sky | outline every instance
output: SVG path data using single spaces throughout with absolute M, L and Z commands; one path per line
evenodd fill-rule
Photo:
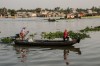
M 56 7 L 60 7 L 66 9 L 67 7 L 74 8 L 91 8 L 93 6 L 100 7 L 100 0 L 0 0 L 0 8 L 5 7 L 11 9 L 18 9 L 22 8 L 27 9 L 43 8 L 54 9 Z

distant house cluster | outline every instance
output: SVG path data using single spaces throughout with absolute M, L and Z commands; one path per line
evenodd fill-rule
M 36 17 L 38 15 L 36 13 L 30 12 L 17 12 L 17 15 L 16 13 L 15 17 L 20 18 L 25 18 Z
M 88 10 L 79 12 L 74 9 L 71 10 L 73 11 L 71 11 L 68 13 L 67 13 L 63 11 L 58 11 L 54 10 L 56 11 L 53 10 L 49 11 L 51 10 L 41 9 L 39 12 L 35 11 L 34 12 L 26 11 L 16 11 L 18 12 L 14 13 L 14 15 L 10 14 L 13 13 L 8 11 L 3 13 L 1 11 L 0 16 L 0 18 L 13 18 L 11 17 L 18 18 L 24 18 L 37 17 L 61 17 L 69 19 L 78 18 L 80 18 L 86 16 L 95 16 L 99 14 L 95 11 L 90 10 L 92 9 L 86 9 Z M 6 11 L 5 9 L 4 11 Z

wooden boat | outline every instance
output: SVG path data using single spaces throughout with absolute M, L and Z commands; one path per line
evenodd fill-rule
M 77 39 L 73 39 L 72 41 L 65 40 L 67 41 L 59 40 L 35 40 L 32 42 L 27 41 L 29 40 L 16 40 L 13 42 L 17 45 L 21 45 L 34 46 L 70 46 L 76 43 L 79 43 L 81 41 Z

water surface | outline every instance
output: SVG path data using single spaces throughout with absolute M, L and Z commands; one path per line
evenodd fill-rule
M 81 40 L 81 42 L 74 45 L 70 47 L 28 47 L 16 46 L 12 44 L 6 44 L 0 43 L 0 66 L 99 66 L 100 64 L 100 32 L 96 31 L 98 32 L 91 32 L 87 33 L 91 36 L 91 38 L 87 38 L 83 40 Z M 64 20 L 58 20 L 58 22 L 49 22 L 43 18 L 23 18 L 11 19 L 7 18 L 9 19 L 0 19 L 0 28 L 1 34 L 0 32 L 0 37 L 10 36 L 15 35 L 15 34 L 20 32 L 21 28 L 25 26 L 30 32 L 30 34 L 33 33 L 41 34 L 39 33 L 44 32 L 64 31 L 65 28 L 69 29 L 67 30 L 72 30 L 77 32 L 78 30 L 83 29 L 88 26 L 90 27 L 93 26 L 100 26 L 100 20 L 99 18 L 91 19 L 82 19 Z M 40 39 L 40 37 L 38 37 L 36 38 Z

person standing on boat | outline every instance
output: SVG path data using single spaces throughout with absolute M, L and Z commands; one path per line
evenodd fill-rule
M 67 37 L 67 40 L 69 40 L 68 33 L 66 29 L 65 30 L 63 36 L 63 38 L 64 42 Z
M 20 33 L 20 37 L 23 41 L 25 38 L 25 37 L 29 32 L 30 31 L 26 31 L 26 27 L 23 27 Z

